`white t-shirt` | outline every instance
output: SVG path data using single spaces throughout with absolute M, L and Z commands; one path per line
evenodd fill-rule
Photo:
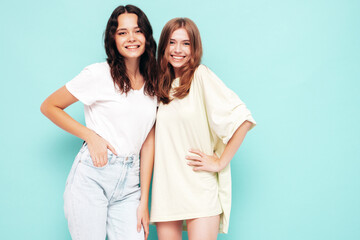
M 156 97 L 152 97 L 144 94 L 144 86 L 139 90 L 130 90 L 127 94 L 122 94 L 114 84 L 110 71 L 110 68 L 107 62 L 96 63 L 86 67 L 80 74 L 66 84 L 67 90 L 80 101 L 84 104 L 84 109 L 86 126 L 94 131 L 110 143 L 115 149 L 119 156 L 127 156 L 133 154 L 139 154 L 142 145 L 155 122 L 157 102 Z

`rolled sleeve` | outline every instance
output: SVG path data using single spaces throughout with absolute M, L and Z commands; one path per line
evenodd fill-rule
M 200 66 L 201 68 L 199 73 L 201 78 L 202 86 L 208 121 L 211 129 L 222 141 L 225 145 L 230 140 L 234 133 L 243 122 L 248 121 L 252 123 L 251 129 L 256 125 L 256 123 L 246 106 L 235 93 L 226 86 L 210 69 L 205 66 Z

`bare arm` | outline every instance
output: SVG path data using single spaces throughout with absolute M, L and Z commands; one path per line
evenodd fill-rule
M 63 110 L 78 100 L 65 88 L 67 87 L 63 86 L 48 97 L 42 104 L 40 108 L 41 112 L 59 127 L 68 132 L 82 139 L 88 143 L 88 147 L 93 161 L 95 166 L 99 167 L 105 165 L 107 161 L 107 147 L 116 154 L 114 148 L 104 139 L 98 135 L 93 131 L 75 120 Z
M 248 121 L 245 121 L 235 132 L 232 137 L 227 144 L 223 153 L 220 158 L 219 163 L 220 161 L 220 169 L 219 171 L 226 167 L 234 156 L 241 145 L 247 133 L 250 129 L 252 125 L 252 123 Z
M 140 153 L 141 157 L 140 161 L 140 175 L 141 193 L 141 197 L 139 206 L 137 214 L 138 218 L 138 230 L 139 232 L 142 224 L 144 228 L 145 234 L 145 239 L 147 239 L 149 232 L 149 214 L 148 207 L 149 191 L 154 162 L 155 142 L 155 126 L 153 126 L 146 139 L 141 149 Z
M 141 156 L 140 180 L 141 186 L 141 203 L 148 205 L 148 200 L 150 185 L 153 168 L 154 161 L 155 143 L 155 126 L 154 126 L 149 133 L 142 147 L 140 152 Z
M 199 156 L 188 156 L 186 157 L 189 161 L 187 165 L 194 166 L 194 171 L 203 171 L 218 172 L 225 168 L 229 163 L 234 156 L 237 151 L 242 143 L 247 133 L 251 127 L 253 123 L 246 121 L 240 125 L 231 138 L 227 144 L 223 153 L 219 158 L 214 154 L 213 156 L 207 155 L 198 150 L 190 150 L 189 152 L 197 154 Z

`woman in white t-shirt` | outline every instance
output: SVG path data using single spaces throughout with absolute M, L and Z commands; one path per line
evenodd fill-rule
M 154 125 L 156 114 L 157 101 L 155 96 L 156 66 L 155 56 L 156 50 L 156 44 L 152 35 L 152 28 L 145 14 L 137 7 L 130 5 L 116 7 L 108 21 L 105 33 L 105 47 L 107 55 L 107 62 L 93 64 L 85 68 L 80 74 L 49 96 L 41 105 L 41 112 L 57 125 L 63 129 L 85 141 L 75 160 L 67 181 L 64 196 L 64 209 L 72 239 L 82 239 L 86 240 L 97 239 L 142 239 L 147 238 L 149 232 L 148 227 L 149 216 L 148 209 L 148 197 L 153 164 L 154 146 Z M 80 100 L 84 105 L 86 126 L 82 125 L 67 114 L 63 109 Z

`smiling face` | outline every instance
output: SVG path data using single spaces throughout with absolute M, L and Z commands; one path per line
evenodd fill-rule
M 145 44 L 146 40 L 144 35 L 139 27 L 137 22 L 138 18 L 136 14 L 130 13 L 124 13 L 118 16 L 118 26 L 115 35 L 115 40 L 117 49 L 122 56 L 126 59 L 130 60 L 131 59 L 137 59 L 141 57 L 145 50 Z
M 190 39 L 187 32 L 184 28 L 179 28 L 172 33 L 168 44 L 168 59 L 169 63 L 173 66 L 175 74 L 175 77 L 179 77 L 179 71 L 181 67 L 182 67 L 190 60 L 191 56 L 191 52 Z

